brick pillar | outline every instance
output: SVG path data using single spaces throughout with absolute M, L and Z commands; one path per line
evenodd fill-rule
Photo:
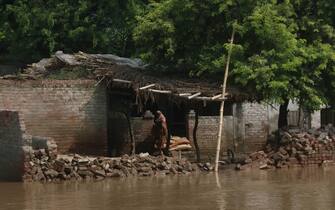
M 4 111 L 0 111 L 0 179 L 7 181 L 17 181 L 21 180 L 23 174 L 24 166 L 23 142 L 24 127 L 20 120 L 18 112 L 12 111 L 2 110 Z
M 194 110 L 190 110 L 188 114 L 187 115 L 187 137 L 191 142 L 192 146 L 194 146 L 193 143 L 193 131 L 195 123 L 195 112 Z

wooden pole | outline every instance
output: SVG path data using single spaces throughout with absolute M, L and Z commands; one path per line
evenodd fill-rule
M 163 90 L 149 89 L 150 92 L 159 93 L 167 94 L 171 94 L 173 92 L 169 90 Z
M 220 119 L 219 130 L 218 135 L 216 152 L 215 165 L 215 172 L 218 172 L 219 156 L 220 156 L 221 142 L 223 129 L 224 123 L 223 121 L 224 105 L 225 100 L 222 100 L 220 108 Z M 225 73 L 223 82 L 222 91 L 222 95 L 223 97 L 226 93 L 226 87 L 229 70 L 230 59 L 232 51 L 233 44 L 234 40 L 235 30 L 233 27 L 232 37 L 231 35 L 230 43 L 230 47 L 228 52 L 227 61 L 225 69 Z
M 116 82 L 129 84 L 133 83 L 131 81 L 119 79 L 114 79 L 111 81 Z
M 201 160 L 200 153 L 200 151 L 197 139 L 197 132 L 198 124 L 199 112 L 197 108 L 195 111 L 195 122 L 193 130 L 193 140 L 196 152 L 196 157 L 198 164 Z
M 139 90 L 144 90 L 155 86 L 155 84 L 152 84 L 139 88 Z
M 196 97 L 202 94 L 200 93 L 202 92 L 197 92 L 199 93 L 196 93 L 190 96 L 188 96 L 188 99 L 191 99 Z
M 136 151 L 136 144 L 133 131 L 132 126 L 130 115 L 126 112 L 123 112 L 124 116 L 125 115 L 128 125 L 129 134 L 131 142 L 131 155 L 135 155 Z
M 221 94 L 211 97 L 211 100 L 214 100 L 219 98 L 223 98 L 222 95 L 223 94 Z

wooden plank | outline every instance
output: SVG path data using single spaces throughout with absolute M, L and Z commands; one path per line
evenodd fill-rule
M 133 82 L 126 80 L 118 79 L 114 79 L 111 81 L 115 82 L 124 83 L 130 84 Z
M 216 95 L 211 98 L 212 100 L 221 99 L 221 100 L 226 99 L 224 98 L 226 97 L 222 98 L 222 94 L 217 94 L 219 95 Z M 224 96 L 228 96 L 230 94 L 226 93 L 225 92 Z
M 188 97 L 188 99 L 191 99 L 196 97 L 202 94 L 200 93 L 202 92 L 197 92 L 199 93 L 196 93 Z
M 155 84 L 149 84 L 151 85 L 147 85 L 143 87 L 139 88 L 139 90 L 144 90 L 155 86 Z
M 150 92 L 161 93 L 167 94 L 171 94 L 173 92 L 169 90 L 163 90 L 149 89 Z
M 195 97 L 194 99 L 206 101 L 222 101 L 226 99 L 224 98 L 218 98 L 213 100 L 212 97 Z
M 183 93 L 179 94 L 179 96 L 189 96 L 193 94 L 190 93 Z
M 211 97 L 211 100 L 216 100 L 214 99 L 222 98 L 222 94 L 221 94 Z

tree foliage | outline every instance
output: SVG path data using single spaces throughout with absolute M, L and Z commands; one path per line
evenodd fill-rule
M 237 6 L 237 2 L 233 1 L 207 0 L 202 1 L 188 0 L 179 1 L 177 0 L 164 0 L 162 1 L 156 1 L 150 4 L 150 11 L 144 16 L 137 17 L 139 23 L 134 32 L 134 40 L 138 43 L 137 47 L 141 50 L 141 56 L 154 65 L 159 66 L 164 69 L 185 71 L 198 76 L 205 72 L 213 72 L 220 71 L 225 59 L 226 46 L 224 45 L 230 36 L 231 26 L 234 17 L 233 13 L 247 13 L 249 9 L 248 5 L 254 2 L 250 0 L 243 0 L 239 2 L 244 6 L 234 10 L 234 6 Z
M 134 31 L 134 38 L 140 50 L 142 58 L 163 69 L 186 72 L 194 76 L 211 75 L 215 76 L 223 74 L 227 51 L 227 44 L 233 26 L 237 31 L 232 64 L 232 77 L 230 81 L 251 91 L 256 92 L 261 99 L 273 103 L 285 104 L 287 100 L 295 100 L 307 109 L 312 110 L 319 108 L 323 104 L 331 104 L 335 100 L 331 97 L 335 83 L 334 54 L 334 12 L 335 3 L 325 0 L 261 0 L 257 1 L 247 0 L 207 0 L 203 1 L 191 0 L 163 0 L 152 2 L 150 11 L 144 16 L 138 17 L 139 24 Z
M 298 33 L 301 38 L 305 40 L 309 45 L 313 47 L 314 52 L 309 54 L 311 62 L 304 66 L 304 69 L 311 71 L 318 71 L 318 76 L 319 80 L 316 81 L 312 78 L 315 82 L 318 93 L 324 100 L 323 100 L 325 104 L 333 107 L 335 106 L 335 93 L 334 91 L 335 85 L 334 81 L 335 77 L 335 38 L 335 2 L 325 0 L 313 1 L 301 0 L 293 2 L 293 5 L 297 15 L 296 21 L 298 25 Z
M 1 53 L 6 54 L 13 58 L 18 58 L 26 60 L 37 59 L 47 56 L 57 50 L 63 50 L 69 52 L 74 52 L 80 50 L 91 52 L 112 53 L 120 55 L 130 55 L 132 49 L 132 29 L 135 23 L 135 16 L 144 11 L 145 1 L 135 0 L 104 0 L 98 1 L 76 0 L 56 0 L 52 1 L 36 0 L 32 1 L 24 0 L 8 1 L 0 2 L 1 14 L 0 21 L 0 43 L 3 47 Z
M 95 53 L 113 53 L 123 56 L 139 55 L 156 69 L 184 73 L 197 77 L 209 76 L 222 80 L 229 40 L 233 27 L 236 31 L 235 42 L 233 50 L 231 84 L 240 86 L 258 95 L 260 99 L 273 103 L 285 104 L 289 100 L 297 100 L 305 109 L 314 110 L 325 104 L 331 106 L 335 105 L 335 33 L 335 1 L 323 0 L 167 0 L 103 0 L 99 1 L 77 0 L 32 1 L 26 0 L 1 0 L 0 5 L 0 55 L 6 55 L 12 58 L 28 60 L 44 57 L 58 50 L 73 52 L 80 50 Z

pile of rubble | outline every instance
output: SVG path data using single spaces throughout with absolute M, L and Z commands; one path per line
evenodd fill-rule
M 332 162 L 335 158 L 335 128 L 331 126 L 327 126 L 322 129 L 312 129 L 308 130 L 294 129 L 284 130 L 280 131 L 280 144 L 278 145 L 271 140 L 264 150 L 253 153 L 241 163 L 236 165 L 236 169 L 240 169 L 251 166 L 259 167 L 260 169 L 279 168 L 288 167 L 294 165 L 299 165 L 316 164 L 321 165 L 327 162 L 328 163 Z
M 172 157 L 167 157 L 163 156 L 153 157 L 146 153 L 133 156 L 124 155 L 120 158 L 96 157 L 98 158 L 84 157 L 76 154 L 72 155 L 55 155 L 54 146 L 53 144 L 49 144 L 50 148 L 25 151 L 25 173 L 23 179 L 25 181 L 48 181 L 75 180 L 90 179 L 99 180 L 111 177 L 145 176 L 176 174 L 188 174 L 197 170 L 198 167 L 185 159 L 179 159 Z

